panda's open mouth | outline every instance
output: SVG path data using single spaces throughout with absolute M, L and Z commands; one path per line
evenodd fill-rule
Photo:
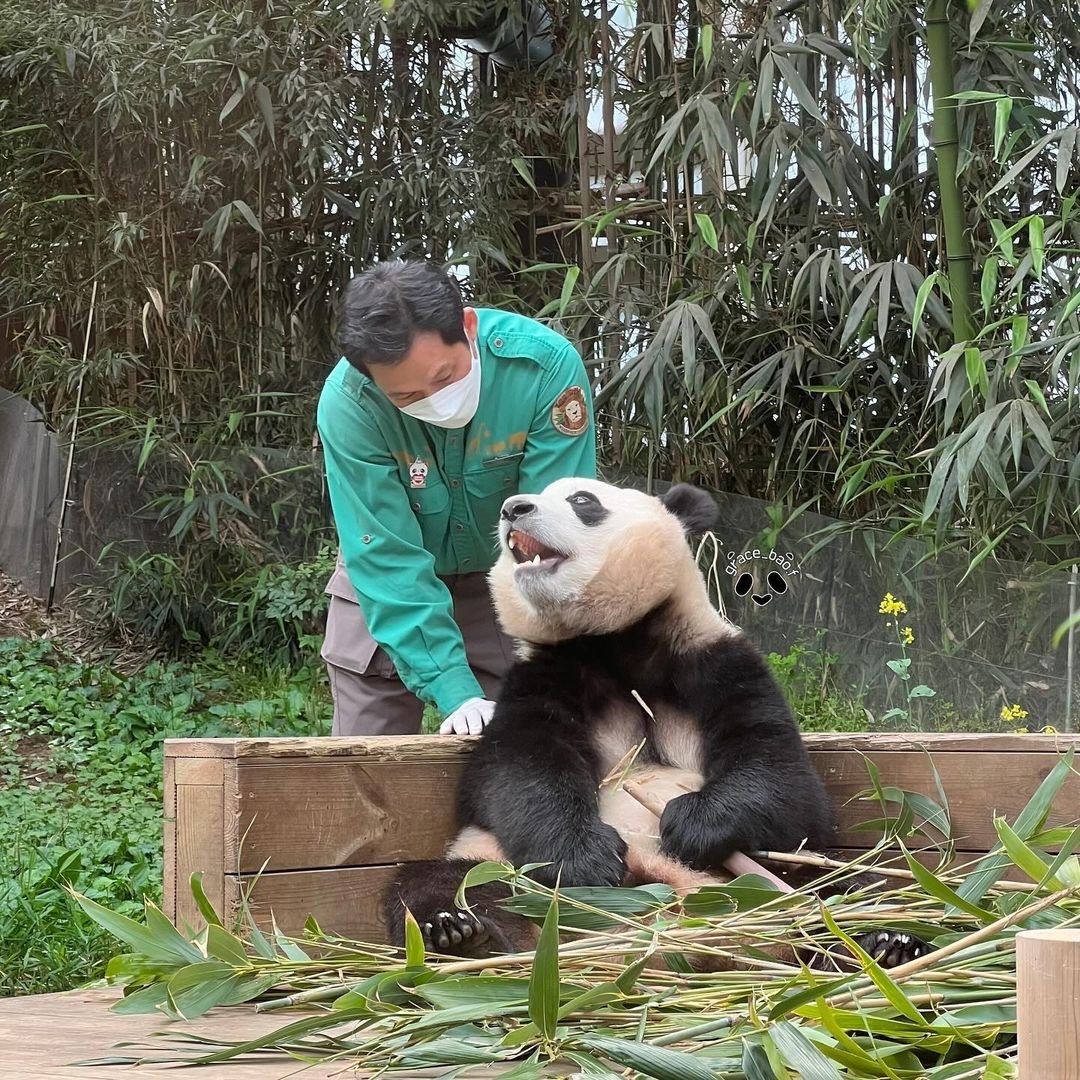
M 532 536 L 519 530 L 511 530 L 507 537 L 507 546 L 519 567 L 527 566 L 550 570 L 554 570 L 569 557 L 565 554 L 548 547 Z

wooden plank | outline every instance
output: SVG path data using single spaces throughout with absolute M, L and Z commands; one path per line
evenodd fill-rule
M 384 864 L 397 861 L 440 857 L 454 832 L 454 803 L 460 765 L 421 763 L 359 764 L 343 761 L 293 759 L 273 765 L 238 763 L 239 816 L 234 829 L 226 829 L 225 869 L 251 873 L 266 865 L 271 872 Z M 934 760 L 953 814 L 954 834 L 961 851 L 985 851 L 996 842 L 992 819 L 995 812 L 1014 818 L 1055 764 L 1057 756 L 1051 753 L 966 752 L 937 755 Z M 853 800 L 854 794 L 871 786 L 863 754 L 854 750 L 816 750 L 811 754 L 836 806 L 841 829 L 836 845 L 857 848 L 873 847 L 878 836 L 854 831 L 854 825 L 881 816 L 876 800 Z M 938 798 L 930 761 L 923 752 L 888 750 L 867 753 L 881 770 L 885 783 Z M 1068 824 L 1080 819 L 1080 781 L 1072 777 L 1059 798 L 1054 824 Z
M 454 834 L 456 790 L 462 766 L 460 758 L 440 762 L 366 763 L 289 760 L 272 765 L 238 763 L 239 817 L 235 833 L 230 833 L 225 852 L 226 868 L 257 872 L 265 862 L 270 871 L 385 864 L 398 861 L 440 857 Z
M 466 756 L 478 740 L 479 736 L 449 736 L 411 735 L 406 736 L 352 737 L 189 739 L 170 739 L 165 742 L 165 757 L 279 760 L 283 758 L 359 758 L 367 761 L 458 760 Z M 891 751 L 924 747 L 933 754 L 969 751 L 998 752 L 1060 753 L 1070 748 L 1080 748 L 1080 733 L 1065 734 L 841 733 L 816 733 L 803 736 L 809 749 L 829 750 Z
M 949 753 L 935 756 L 933 762 L 922 752 L 869 752 L 868 756 L 880 767 L 884 784 L 927 795 L 939 801 L 932 768 L 936 769 L 949 804 L 954 839 L 959 850 L 984 853 L 998 842 L 992 819 L 995 813 L 1013 821 L 1057 762 L 1056 756 L 1042 753 Z M 836 806 L 840 829 L 835 845 L 863 849 L 876 843 L 875 834 L 852 831 L 856 824 L 882 816 L 877 799 L 854 800 L 856 793 L 871 786 L 863 756 L 853 751 L 818 751 L 812 758 Z M 1049 821 L 1050 826 L 1076 824 L 1080 817 L 1080 777 L 1070 774 L 1059 795 Z
M 198 785 L 220 785 L 223 781 L 224 763 L 223 759 L 174 757 L 167 759 L 174 768 L 175 784 Z
M 903 733 L 865 733 L 807 733 L 803 738 L 810 752 L 821 750 L 850 750 L 868 752 L 889 752 L 924 748 L 932 754 L 965 752 L 1028 753 L 1063 753 L 1072 748 L 1080 748 L 1080 733 L 1034 734 Z
M 166 886 L 175 896 L 175 919 L 178 926 L 196 928 L 205 925 L 193 898 L 189 884 L 191 873 L 201 872 L 204 891 L 209 902 L 220 912 L 224 901 L 224 824 L 223 787 L 219 785 L 176 785 L 177 826 L 174 880 Z
M 176 812 L 175 761 L 166 757 L 163 764 L 163 911 L 170 920 L 175 921 L 176 913 Z
M 244 759 L 256 763 L 267 763 L 293 758 L 316 760 L 358 759 L 369 763 L 384 762 L 425 761 L 441 763 L 462 761 L 470 752 L 480 736 L 450 736 L 411 735 L 405 736 L 353 737 L 197 739 L 170 739 L 165 742 L 166 757 Z
M 353 940 L 380 943 L 387 939 L 380 912 L 380 897 L 398 869 L 391 865 L 262 874 L 256 881 L 254 875 L 227 875 L 225 883 L 225 909 L 231 920 L 239 909 L 241 891 L 250 889 L 248 901 L 256 923 L 265 930 L 271 930 L 271 912 L 281 931 L 290 936 L 300 936 L 308 916 L 314 917 L 324 932 L 340 934 Z
M 1040 753 L 1063 753 L 1072 748 L 1080 747 L 1080 734 L 1017 734 L 865 732 L 861 733 L 806 733 L 804 740 L 811 752 L 818 750 L 854 750 L 866 752 L 887 752 L 922 749 L 932 754 L 945 753 L 978 752 L 1013 753 L 1017 752 Z

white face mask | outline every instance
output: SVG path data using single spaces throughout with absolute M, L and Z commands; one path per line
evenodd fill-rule
M 452 429 L 464 427 L 473 419 L 478 406 L 481 383 L 481 375 L 479 354 L 471 338 L 469 343 L 472 359 L 470 370 L 463 378 L 446 386 L 429 396 L 406 406 L 399 406 L 400 411 L 421 421 L 440 427 Z

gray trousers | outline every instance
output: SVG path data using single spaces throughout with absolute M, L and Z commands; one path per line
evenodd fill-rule
M 330 596 L 326 633 L 321 655 L 327 667 L 334 706 L 332 735 L 340 736 L 395 735 L 420 733 L 424 705 L 402 682 L 387 652 L 373 640 L 341 561 L 326 588 Z M 512 640 L 500 630 L 492 607 L 485 573 L 471 573 L 442 578 L 453 597 L 454 617 L 462 633 L 467 659 L 487 698 L 496 699 L 503 678 L 514 657 Z

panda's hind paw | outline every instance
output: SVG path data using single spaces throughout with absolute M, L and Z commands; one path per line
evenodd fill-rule
M 485 922 L 473 913 L 456 909 L 436 911 L 429 919 L 419 923 L 426 948 L 446 955 L 469 956 L 484 954 L 490 936 Z
M 932 947 L 925 941 L 914 935 L 891 930 L 877 930 L 854 936 L 855 942 L 883 968 L 894 968 L 912 961 L 932 951 Z

